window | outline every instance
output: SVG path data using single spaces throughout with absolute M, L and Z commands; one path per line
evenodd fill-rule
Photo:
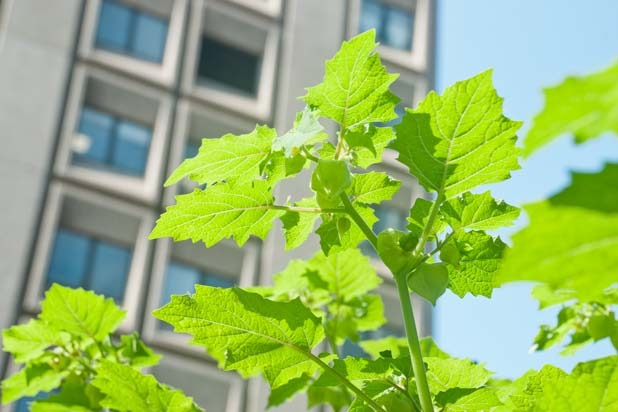
M 257 95 L 258 80 L 261 61 L 261 57 L 258 55 L 218 40 L 207 35 L 203 35 L 202 40 L 198 68 L 198 81 L 213 82 L 225 88 L 229 88 L 235 91 L 247 94 L 253 96 Z
M 46 279 L 46 289 L 54 282 L 71 287 L 82 287 L 113 298 L 118 304 L 123 301 L 126 282 L 131 262 L 132 254 L 129 248 L 114 243 L 101 240 L 61 227 L 56 234 L 52 253 Z
M 162 63 L 168 29 L 168 21 L 151 13 L 131 7 L 114 0 L 103 0 L 100 10 L 98 27 L 96 33 L 96 46 L 110 51 L 129 55 L 140 59 L 158 63 Z
M 194 285 L 198 284 L 219 287 L 231 287 L 235 285 L 235 282 L 227 277 L 220 274 L 202 270 L 194 266 L 177 261 L 170 261 L 166 270 L 165 281 L 161 298 L 161 305 L 165 304 L 169 301 L 172 294 L 180 295 L 194 292 Z
M 409 51 L 412 49 L 413 29 L 414 16 L 412 11 L 392 5 L 380 0 L 362 0 L 361 10 L 359 22 L 359 32 L 363 32 L 372 28 L 376 28 L 376 40 L 383 44 L 396 49 Z
M 129 175 L 144 176 L 152 134 L 152 130 L 145 126 L 129 120 L 114 116 L 91 106 L 83 106 L 78 126 L 79 134 L 73 145 L 73 164 L 106 169 Z
M 280 22 L 225 1 L 194 0 L 187 35 L 185 62 L 181 82 L 182 92 L 201 101 L 207 102 L 213 107 L 222 107 L 261 122 L 268 123 L 272 120 L 272 99 L 276 89 L 274 85 L 280 39 Z
M 168 264 L 165 275 L 165 279 L 160 300 L 160 306 L 164 305 L 170 301 L 171 295 L 181 295 L 195 292 L 194 288 L 196 284 L 227 288 L 233 286 L 237 283 L 228 276 L 227 277 L 218 273 L 203 270 L 195 266 L 175 260 L 171 260 Z M 158 326 L 162 329 L 172 331 L 173 327 L 167 323 L 163 322 L 158 322 Z

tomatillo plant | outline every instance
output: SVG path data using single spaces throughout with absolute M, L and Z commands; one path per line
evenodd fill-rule
M 410 292 L 434 303 L 448 288 L 455 294 L 491 297 L 493 288 L 506 281 L 523 280 L 542 282 L 533 292 L 543 307 L 563 304 L 556 326 L 543 325 L 533 344 L 538 351 L 571 339 L 565 350 L 569 354 L 585 344 L 607 338 L 618 348 L 618 325 L 612 305 L 617 304 L 618 230 L 618 165 L 608 165 L 599 173 L 573 175 L 573 185 L 549 199 L 526 207 L 532 223 L 513 237 L 512 249 L 491 232 L 514 223 L 521 210 L 493 198 L 490 192 L 471 192 L 480 186 L 505 180 L 519 167 L 515 136 L 522 123 L 505 117 L 489 71 L 452 85 L 440 95 L 432 91 L 413 109 L 408 108 L 397 127 L 389 127 L 400 99 L 389 90 L 397 75 L 388 73 L 375 50 L 375 32 L 370 30 L 344 43 L 333 59 L 327 61 L 323 82 L 307 89 L 306 106 L 286 134 L 259 124 L 251 133 L 203 140 L 198 155 L 183 162 L 166 181 L 167 186 L 188 178 L 203 187 L 178 197 L 160 218 L 150 237 L 203 242 L 208 248 L 229 237 L 241 246 L 252 236 L 265 239 L 277 218 L 282 220 L 287 251 L 301 245 L 315 230 L 322 249 L 307 261 L 291 261 L 270 286 L 221 288 L 197 285 L 194 295 L 172 296 L 171 302 L 154 312 L 155 317 L 174 326 L 175 332 L 190 334 L 224 370 L 234 370 L 246 378 L 261 374 L 271 387 L 268 406 L 279 405 L 302 391 L 307 393 L 309 407 L 328 403 L 334 410 L 418 412 L 441 411 L 614 411 L 618 392 L 618 356 L 612 356 L 579 364 L 570 374 L 549 365 L 513 381 L 493 379 L 482 363 L 450 357 L 429 338 L 418 339 Z M 159 358 L 135 335 L 112 337 L 124 314 L 112 302 L 92 293 L 54 285 L 47 294 L 40 319 L 3 331 L 4 347 L 25 368 L 3 382 L 3 403 L 59 388 L 59 393 L 32 403 L 32 411 L 98 411 L 105 407 L 120 411 L 199 411 L 191 399 L 139 372 L 142 367 L 154 364 Z M 564 131 L 571 131 L 582 141 L 608 130 L 618 131 L 618 65 L 603 72 L 567 82 L 547 91 L 547 107 L 536 120 L 526 142 L 528 154 Z M 402 184 L 377 168 L 387 147 L 399 153 L 397 158 L 431 195 L 432 200 L 417 198 L 411 207 L 405 231 L 390 229 L 375 234 L 375 206 L 394 197 Z M 366 240 L 392 274 L 397 289 L 407 337 L 364 340 L 362 332 L 376 330 L 385 324 L 383 303 L 376 291 L 382 280 L 357 246 Z M 275 191 L 282 180 L 293 179 L 310 168 L 312 197 L 275 202 Z M 347 341 L 356 342 L 369 357 L 344 356 L 341 346 Z M 339 124 L 336 136 L 329 136 L 320 121 L 323 117 Z

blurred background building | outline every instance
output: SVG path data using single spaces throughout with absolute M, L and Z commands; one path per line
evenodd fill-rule
M 0 0 L 0 190 L 2 201 L 0 248 L 0 327 L 4 328 L 37 314 L 41 297 L 52 282 L 87 288 L 114 298 L 128 313 L 122 332 L 136 331 L 165 358 L 152 371 L 161 381 L 183 389 L 211 412 L 263 411 L 268 392 L 258 379 L 245 384 L 235 373 L 221 373 L 200 348 L 187 346 L 187 340 L 152 318 L 149 312 L 167 302 L 170 295 L 191 291 L 195 283 L 220 286 L 265 284 L 294 257 L 309 257 L 319 248 L 315 239 L 293 253 L 284 253 L 281 232 L 276 230 L 263 242 L 252 240 L 241 250 L 229 241 L 208 250 L 201 244 L 146 240 L 156 219 L 176 194 L 193 189 L 189 182 L 163 189 L 163 180 L 185 157 L 195 155 L 201 138 L 251 131 L 256 123 L 274 125 L 281 133 L 287 130 L 304 103 L 297 100 L 306 87 L 321 82 L 324 61 L 335 53 L 344 39 L 376 27 L 380 54 L 390 71 L 402 73 L 393 90 L 404 99 L 397 111 L 414 104 L 432 85 L 433 1 L 422 0 Z M 392 208 L 379 207 L 380 226 L 404 227 L 411 199 L 422 193 L 395 162 L 393 154 L 387 154 L 386 169 L 406 183 Z M 401 334 L 402 326 L 394 285 L 386 278 L 381 291 L 390 323 L 382 330 Z M 421 304 L 417 309 L 422 334 L 430 333 L 430 312 Z M 5 355 L 0 365 L 4 377 L 15 370 Z M 281 192 L 298 196 L 305 194 L 289 183 Z M 303 400 L 279 410 L 305 409 Z M 24 401 L 15 410 L 27 410 Z M 347 351 L 359 350 L 348 344 Z

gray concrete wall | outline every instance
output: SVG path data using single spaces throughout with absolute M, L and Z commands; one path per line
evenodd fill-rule
M 81 0 L 3 0 L 2 5 L 2 25 L 0 29 L 0 139 L 2 146 L 0 153 L 0 261 L 0 283 L 2 287 L 2 297 L 0 301 L 0 327 L 5 328 L 14 321 L 21 297 L 22 287 L 38 218 L 46 187 L 48 172 L 66 87 L 67 76 L 70 69 Z M 7 359 L 3 355 L 1 363 Z

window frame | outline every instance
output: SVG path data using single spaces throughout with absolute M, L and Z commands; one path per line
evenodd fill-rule
M 280 17 L 282 8 L 282 0 L 262 0 L 262 4 L 255 4 L 259 3 L 254 0 L 228 0 L 229 2 L 237 4 L 241 6 L 250 10 L 255 11 L 271 18 L 275 18 Z
M 34 247 L 34 254 L 31 269 L 28 278 L 23 308 L 28 313 L 38 313 L 40 309 L 40 300 L 45 288 L 45 283 L 48 267 L 53 249 L 54 239 L 60 224 L 63 202 L 65 198 L 72 198 L 86 204 L 106 205 L 102 208 L 136 219 L 138 223 L 138 228 L 132 248 L 132 257 L 126 283 L 122 307 L 127 311 L 127 315 L 120 327 L 121 332 L 130 332 L 136 329 L 142 300 L 142 287 L 146 282 L 145 272 L 151 250 L 150 242 L 146 239 L 155 221 L 154 212 L 146 208 L 134 205 L 125 201 L 113 198 L 63 182 L 52 182 L 45 204 L 41 226 Z
M 401 67 L 423 73 L 429 71 L 429 40 L 430 38 L 431 0 L 415 0 L 414 4 L 410 7 L 413 13 L 413 24 L 412 47 L 412 51 L 401 50 L 382 44 L 378 46 L 378 50 L 382 59 Z M 348 24 L 347 31 L 348 37 L 352 37 L 358 33 L 362 3 L 362 0 L 352 0 L 350 3 Z M 400 6 L 402 2 L 398 2 L 394 0 L 381 0 L 382 2 L 389 3 Z
M 272 105 L 275 89 L 275 76 L 278 59 L 280 38 L 280 29 L 277 22 L 273 22 L 264 16 L 260 16 L 227 3 L 215 0 L 207 2 L 203 0 L 195 0 L 192 4 L 192 11 L 188 27 L 186 57 L 181 83 L 181 88 L 184 93 L 204 102 L 216 105 L 235 112 L 243 116 L 249 116 L 255 120 L 269 122 L 273 116 Z M 198 81 L 197 73 L 203 28 L 204 15 L 209 12 L 222 14 L 263 31 L 266 35 L 257 88 L 257 95 L 253 97 L 209 86 Z
M 161 177 L 166 152 L 167 136 L 171 127 L 171 120 L 173 103 L 171 97 L 158 89 L 139 84 L 103 70 L 78 64 L 74 70 L 73 78 L 63 121 L 63 127 L 54 166 L 54 173 L 74 181 L 78 181 L 97 188 L 154 205 L 158 203 L 159 195 L 161 191 Z M 144 97 L 151 100 L 157 104 L 155 120 L 152 125 L 152 134 L 145 169 L 143 176 L 125 175 L 102 169 L 95 169 L 84 165 L 72 164 L 72 142 L 78 127 L 82 109 L 84 105 L 88 83 L 89 79 L 97 81 L 126 91 L 137 96 Z
M 156 328 L 159 320 L 149 314 L 161 306 L 160 302 L 165 280 L 167 265 L 171 257 L 173 243 L 170 238 L 156 240 L 154 248 L 154 256 L 149 284 L 147 290 L 146 308 L 142 334 L 147 340 L 174 351 L 194 355 L 204 355 L 203 348 L 193 345 L 188 345 L 191 337 Z M 256 284 L 260 255 L 260 248 L 258 240 L 250 239 L 242 248 L 238 248 L 233 241 L 227 239 L 220 243 L 224 247 L 237 248 L 243 260 L 241 272 L 238 278 L 239 287 L 248 287 Z
M 106 66 L 131 75 L 143 78 L 171 89 L 174 85 L 176 74 L 180 65 L 181 45 L 184 30 L 185 20 L 187 14 L 188 0 L 170 0 L 172 7 L 169 17 L 167 37 L 162 62 L 158 63 L 96 47 L 96 36 L 99 20 L 99 12 L 103 0 L 87 0 L 78 51 L 81 59 Z M 118 0 L 130 7 L 139 9 L 144 7 L 137 0 Z

